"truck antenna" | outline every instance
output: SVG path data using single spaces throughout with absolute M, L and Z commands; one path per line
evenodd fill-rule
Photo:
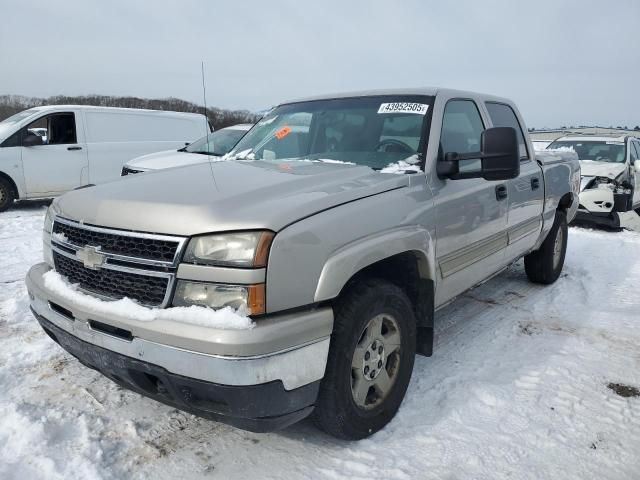
M 201 74 L 202 78 L 203 98 L 204 109 L 205 125 L 205 134 L 207 138 L 207 143 L 206 141 L 207 149 L 207 154 L 209 154 L 209 148 L 208 135 L 210 131 L 209 123 L 208 118 L 207 112 L 206 91 L 205 79 L 204 68 L 204 63 L 205 62 L 201 61 Z
M 206 91 L 205 79 L 204 68 L 204 62 L 205 61 L 201 60 L 201 71 L 203 94 L 204 113 L 205 119 L 205 129 L 206 149 L 208 161 L 210 168 L 211 174 L 215 185 L 217 190 L 217 184 L 213 170 L 210 153 L 209 142 L 209 138 L 208 138 L 210 131 L 209 122 L 207 114 Z

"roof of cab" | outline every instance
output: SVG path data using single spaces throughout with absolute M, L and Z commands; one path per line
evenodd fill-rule
M 306 97 L 296 99 L 284 102 L 282 104 L 288 104 L 309 101 L 326 100 L 344 98 L 364 97 L 369 96 L 402 95 L 417 95 L 430 96 L 443 95 L 462 98 L 469 97 L 480 97 L 486 100 L 493 100 L 508 103 L 514 103 L 510 100 L 505 98 L 483 93 L 459 90 L 435 87 L 418 87 L 416 88 L 402 88 L 388 89 L 368 90 L 344 92 Z

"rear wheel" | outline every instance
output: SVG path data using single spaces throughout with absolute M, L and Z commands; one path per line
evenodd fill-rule
M 568 232 L 566 216 L 565 212 L 561 211 L 556 211 L 554 223 L 546 238 L 539 249 L 525 256 L 524 260 L 526 273 L 530 281 L 537 283 L 548 284 L 555 282 L 560 275 L 563 267 L 566 253 Z
M 0 177 L 0 212 L 7 210 L 13 203 L 15 199 L 15 195 L 13 187 L 6 179 Z
M 395 415 L 404 397 L 412 372 L 415 354 L 416 324 L 411 302 L 400 288 L 386 281 L 371 279 L 360 282 L 337 303 L 333 332 L 325 376 L 322 381 L 313 416 L 316 425 L 331 435 L 344 439 L 355 440 L 367 437 L 384 427 Z

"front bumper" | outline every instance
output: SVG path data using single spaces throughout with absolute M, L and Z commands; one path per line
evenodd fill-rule
M 617 229 L 621 226 L 619 214 L 616 212 L 603 213 L 597 212 L 590 212 L 583 209 L 579 209 L 576 214 L 572 223 L 579 224 L 591 224 L 609 228 Z
M 595 214 L 608 214 L 614 212 L 625 212 L 631 210 L 632 193 L 616 193 L 610 190 L 601 188 L 589 188 L 581 191 L 579 195 L 580 210 Z
M 186 335 L 200 335 L 199 344 L 207 342 L 206 352 L 187 349 L 181 345 L 192 339 L 175 337 L 175 331 L 180 328 L 159 321 L 154 335 L 147 334 L 156 322 L 144 322 L 144 328 L 135 328 L 136 321 L 120 317 L 106 318 L 81 309 L 45 288 L 42 276 L 49 268 L 45 263 L 30 268 L 26 281 L 33 313 L 48 334 L 65 349 L 86 365 L 99 371 L 121 385 L 162 402 L 207 418 L 212 418 L 252 431 L 267 431 L 285 427 L 299 420 L 311 412 L 325 368 L 333 319 L 332 310 L 328 308 L 260 320 L 252 330 L 220 330 L 181 324 Z M 257 351 L 260 336 L 266 345 L 280 348 L 270 351 Z M 175 344 L 157 341 L 167 329 L 166 338 Z M 290 343 L 285 349 L 283 341 Z

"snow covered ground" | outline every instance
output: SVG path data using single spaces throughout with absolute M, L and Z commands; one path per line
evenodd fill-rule
M 632 231 L 618 233 L 571 228 L 565 272 L 559 282 L 547 288 L 528 284 L 520 263 L 438 313 L 436 350 L 434 358 L 418 357 L 408 395 L 397 417 L 386 429 L 367 440 L 355 443 L 340 442 L 323 435 L 306 422 L 275 434 L 253 434 L 192 416 L 121 389 L 94 371 L 85 368 L 46 337 L 30 314 L 23 279 L 29 266 L 41 259 L 40 232 L 44 214 L 43 204 L 27 204 L 0 215 L 0 473 L 1 479 L 178 478 L 267 478 L 460 479 L 533 478 L 556 479 L 640 479 L 640 397 L 622 397 L 608 387 L 609 383 L 640 387 L 640 234 Z M 630 213 L 625 223 L 640 231 L 640 219 Z

